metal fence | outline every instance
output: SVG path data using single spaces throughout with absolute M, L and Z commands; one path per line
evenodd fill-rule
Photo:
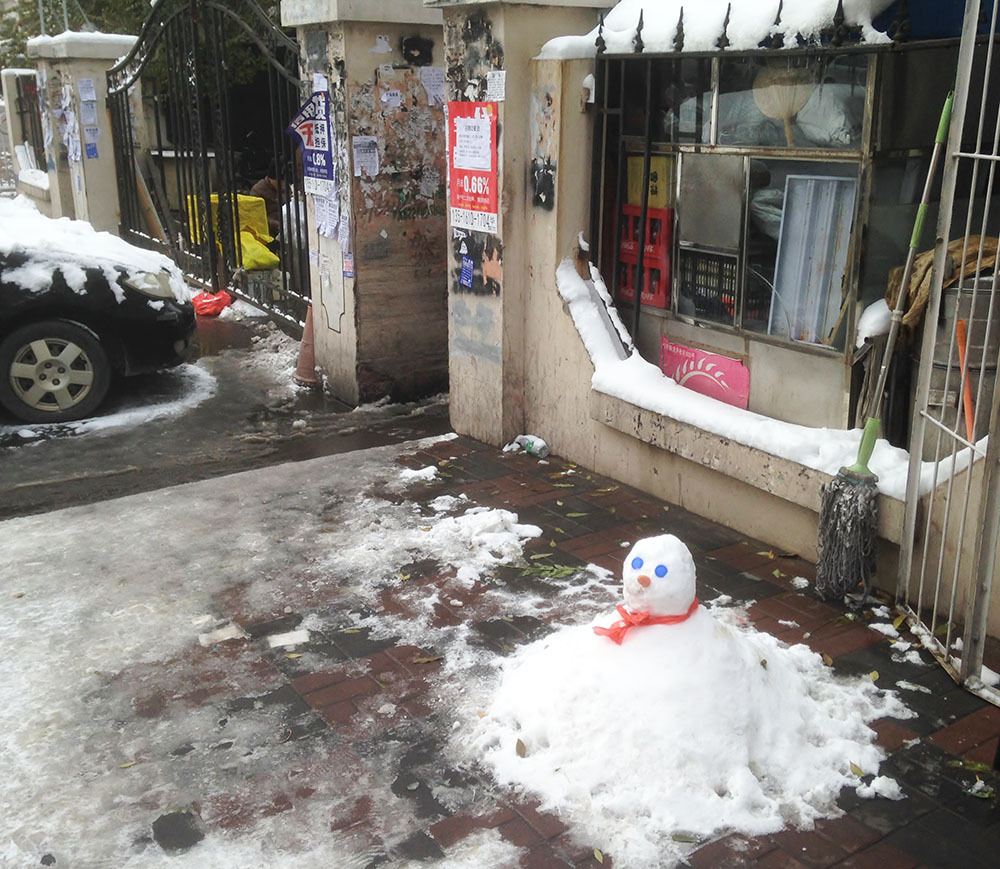
M 896 602 L 925 646 L 957 681 L 995 704 L 1000 698 L 983 658 L 996 652 L 987 631 L 1000 528 L 1000 438 L 994 437 L 1000 423 L 1000 381 L 996 378 L 1000 328 L 1000 300 L 995 266 L 1000 207 L 996 170 L 1000 157 L 1000 73 L 996 43 L 998 5 L 967 1 L 956 83 L 955 109 L 949 133 L 948 156 L 943 178 L 932 284 L 927 306 L 910 446 L 910 462 Z

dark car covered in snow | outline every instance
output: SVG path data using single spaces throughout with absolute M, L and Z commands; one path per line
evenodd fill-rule
M 82 221 L 47 219 L 24 202 L 0 202 L 0 404 L 19 419 L 32 423 L 73 421 L 92 415 L 103 401 L 114 377 L 148 372 L 178 364 L 185 358 L 197 321 L 180 272 L 168 258 L 133 247 L 107 233 L 99 233 Z

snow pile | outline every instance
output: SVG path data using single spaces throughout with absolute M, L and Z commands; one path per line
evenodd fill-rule
M 53 219 L 41 214 L 30 200 L 20 196 L 13 199 L 0 199 L 0 254 L 26 253 L 31 260 L 22 267 L 5 271 L 5 279 L 20 283 L 31 291 L 41 292 L 50 289 L 54 270 L 60 269 L 69 287 L 76 292 L 84 292 L 85 268 L 100 268 L 121 301 L 124 295 L 118 284 L 121 267 L 128 278 L 141 277 L 145 274 L 165 272 L 169 274 L 171 290 L 178 301 L 188 301 L 192 295 L 185 283 L 181 272 L 171 260 L 163 255 L 136 247 L 107 232 L 99 232 L 88 222 L 65 218 Z
M 300 344 L 269 321 L 265 325 L 265 331 L 252 336 L 252 352 L 248 353 L 233 350 L 225 351 L 229 354 L 240 353 L 240 364 L 243 369 L 267 376 L 274 384 L 266 390 L 269 398 L 291 397 L 298 389 L 293 378 L 297 365 Z
M 681 624 L 635 627 L 618 647 L 585 625 L 567 628 L 521 649 L 502 664 L 502 682 L 482 718 L 473 717 L 467 740 L 471 756 L 481 756 L 500 782 L 525 789 L 572 822 L 584 840 L 602 842 L 620 866 L 664 865 L 682 857 L 684 841 L 730 830 L 752 835 L 772 833 L 790 825 L 809 828 L 817 818 L 839 815 L 835 802 L 841 787 L 856 787 L 862 796 L 898 796 L 889 780 L 878 778 L 865 787 L 860 776 L 874 776 L 883 757 L 866 722 L 885 716 L 910 717 L 909 711 L 891 694 L 880 691 L 868 678 L 848 680 L 836 677 L 817 654 L 802 645 L 788 647 L 769 635 L 725 625 L 702 608 Z M 596 622 L 605 626 L 613 616 L 607 615 Z
M 867 339 L 888 333 L 890 329 L 892 313 L 884 297 L 866 307 L 859 320 L 855 347 L 860 348 Z
M 837 7 L 837 0 L 784 0 L 781 6 L 781 22 L 774 27 L 779 8 L 779 0 L 743 0 L 730 4 L 729 0 L 702 0 L 698 3 L 682 0 L 621 0 L 604 18 L 603 36 L 608 54 L 629 54 L 635 51 L 634 41 L 641 12 L 643 17 L 642 41 L 646 53 L 672 52 L 679 18 L 683 6 L 684 51 L 711 51 L 716 49 L 729 9 L 729 21 L 725 28 L 730 50 L 751 50 L 776 33 L 784 35 L 784 45 L 795 45 L 797 34 L 807 38 L 818 36 L 822 29 L 831 26 Z M 893 0 L 843 0 L 846 25 L 860 27 L 864 42 L 887 42 L 889 37 L 872 27 L 872 19 L 889 6 Z M 544 44 L 539 56 L 543 58 L 572 58 L 595 56 L 598 27 L 586 35 L 557 37 Z
M 816 428 L 785 422 L 720 402 L 681 386 L 663 374 L 659 368 L 634 353 L 627 357 L 623 348 L 623 326 L 598 271 L 592 266 L 592 281 L 580 278 L 571 260 L 564 260 L 557 270 L 556 283 L 594 365 L 592 389 L 731 440 L 832 475 L 856 461 L 862 431 Z M 905 495 L 909 454 L 880 438 L 868 465 L 878 477 L 879 492 L 901 500 Z M 920 472 L 921 494 L 968 466 L 971 451 L 966 448 L 938 463 L 923 461 Z M 977 444 L 977 451 L 985 452 L 986 437 Z
M 21 438 L 36 438 L 48 433 L 71 431 L 75 436 L 117 428 L 138 426 L 153 421 L 178 417 L 215 396 L 218 385 L 217 378 L 200 365 L 184 364 L 158 374 L 158 389 L 134 400 L 129 406 L 118 409 L 110 409 L 98 416 L 70 423 L 41 423 L 29 425 L 22 423 L 11 426 L 0 425 L 0 436 L 16 432 Z

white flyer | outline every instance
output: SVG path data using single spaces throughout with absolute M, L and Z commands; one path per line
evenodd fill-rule
M 444 105 L 446 101 L 445 86 L 445 70 L 441 67 L 426 66 L 420 68 L 420 78 L 427 95 L 428 105 Z
M 81 78 L 77 80 L 77 84 L 80 100 L 84 102 L 97 100 L 97 96 L 93 78 Z
M 486 92 L 485 101 L 501 102 L 505 100 L 505 78 L 506 74 L 505 70 L 495 70 L 487 73 L 486 80 Z
M 372 177 L 379 175 L 379 159 L 378 144 L 375 136 L 354 136 L 352 140 L 354 163 L 354 177 L 365 175 Z

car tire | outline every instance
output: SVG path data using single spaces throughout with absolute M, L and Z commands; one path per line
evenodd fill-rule
M 90 330 L 74 322 L 62 320 L 45 320 L 19 327 L 0 342 L 0 404 L 21 420 L 31 423 L 56 423 L 76 420 L 92 415 L 106 396 L 111 380 L 111 368 L 108 357 L 99 340 Z

